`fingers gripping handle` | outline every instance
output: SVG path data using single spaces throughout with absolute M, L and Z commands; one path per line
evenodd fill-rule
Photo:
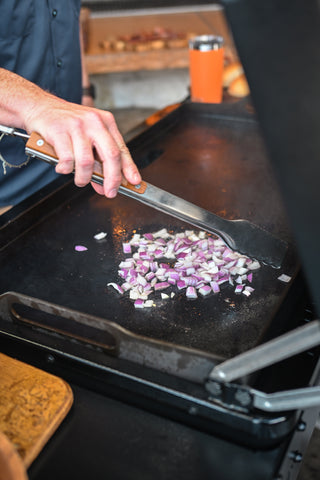
M 54 166 L 56 166 L 59 162 L 57 155 L 53 147 L 48 143 L 36 132 L 32 132 L 26 144 L 26 154 L 36 157 Z M 131 184 L 124 179 L 120 185 L 124 188 L 132 191 L 139 194 L 143 194 L 146 190 L 147 186 L 146 182 L 142 181 L 137 185 Z M 103 184 L 104 176 L 98 173 L 93 172 L 92 181 L 101 185 Z

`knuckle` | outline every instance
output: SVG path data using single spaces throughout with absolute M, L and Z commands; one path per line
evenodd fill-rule
M 120 160 L 120 151 L 117 145 L 113 145 L 115 146 L 110 146 L 108 150 L 108 156 L 112 162 L 119 162 Z
M 108 124 L 116 123 L 115 122 L 115 118 L 113 114 L 109 111 L 106 111 L 104 112 L 105 118 Z
M 85 117 L 86 123 L 95 129 L 105 128 L 100 114 L 99 111 L 92 109 L 85 111 Z
M 59 156 L 59 163 L 63 164 L 67 164 L 75 162 L 74 161 L 74 157 L 72 152 L 70 151 L 63 151 Z
M 84 168 L 88 168 L 93 166 L 94 161 L 92 157 L 92 155 L 87 154 L 83 154 L 77 159 L 76 163 L 78 167 Z

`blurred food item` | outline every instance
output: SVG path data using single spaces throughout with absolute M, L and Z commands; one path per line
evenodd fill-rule
M 100 47 L 107 52 L 133 51 L 142 52 L 150 50 L 155 50 L 175 48 L 187 48 L 188 46 L 189 38 L 193 37 L 195 33 L 187 32 L 178 32 L 162 27 L 156 27 L 150 31 L 144 31 L 137 33 L 116 36 L 116 38 L 108 37 L 100 43 Z
M 241 98 L 246 96 L 249 95 L 250 91 L 248 83 L 244 74 L 244 73 L 234 79 L 229 86 L 228 91 L 228 93 L 232 96 Z
M 188 39 L 186 35 L 181 36 L 176 38 L 170 39 L 167 42 L 167 46 L 170 48 L 184 48 L 188 47 Z
M 225 66 L 223 74 L 223 86 L 227 91 L 229 95 L 234 97 L 241 98 L 249 95 L 250 91 L 249 87 L 241 62 L 237 60 L 237 61 L 232 62 Z
M 223 87 L 228 88 L 233 81 L 238 77 L 243 74 L 243 68 L 240 62 L 236 61 L 229 64 L 224 68 L 223 77 Z
M 155 40 L 151 41 L 151 46 L 153 50 L 157 50 L 165 48 L 165 42 L 163 40 L 159 39 L 160 40 Z

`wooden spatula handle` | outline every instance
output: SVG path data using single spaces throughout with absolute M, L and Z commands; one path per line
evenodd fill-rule
M 58 160 L 57 154 L 56 153 L 53 147 L 42 138 L 38 133 L 34 132 L 32 132 L 26 144 L 27 147 L 36 151 L 40 153 L 45 154 L 53 158 Z
M 53 159 L 53 164 L 58 164 L 58 157 L 53 147 L 48 143 L 36 132 L 32 132 L 27 142 L 26 147 L 32 150 L 36 153 L 43 154 Z M 131 184 L 124 179 L 120 185 L 125 188 L 133 191 L 140 194 L 144 193 L 147 187 L 146 182 L 142 181 L 137 185 Z M 93 172 L 94 176 L 95 176 L 102 180 L 96 183 L 103 183 L 103 176 L 99 173 Z M 95 181 L 94 177 L 92 181 Z

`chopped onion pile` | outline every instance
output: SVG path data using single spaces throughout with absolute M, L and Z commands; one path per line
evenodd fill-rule
M 153 300 L 149 300 L 149 296 L 156 292 L 161 292 L 161 299 L 172 298 L 177 290 L 184 292 L 187 298 L 196 299 L 199 295 L 204 297 L 212 293 L 217 294 L 224 283 L 232 287 L 237 294 L 242 294 L 248 297 L 254 290 L 250 284 L 252 283 L 253 271 L 260 268 L 259 262 L 230 249 L 220 239 L 210 236 L 204 231 L 196 232 L 191 230 L 171 235 L 165 228 L 155 233 L 135 234 L 129 242 L 123 243 L 123 251 L 128 257 L 120 263 L 118 272 L 123 284 L 110 283 L 107 285 L 113 287 L 121 294 L 128 292 L 136 308 L 150 307 L 155 305 Z

